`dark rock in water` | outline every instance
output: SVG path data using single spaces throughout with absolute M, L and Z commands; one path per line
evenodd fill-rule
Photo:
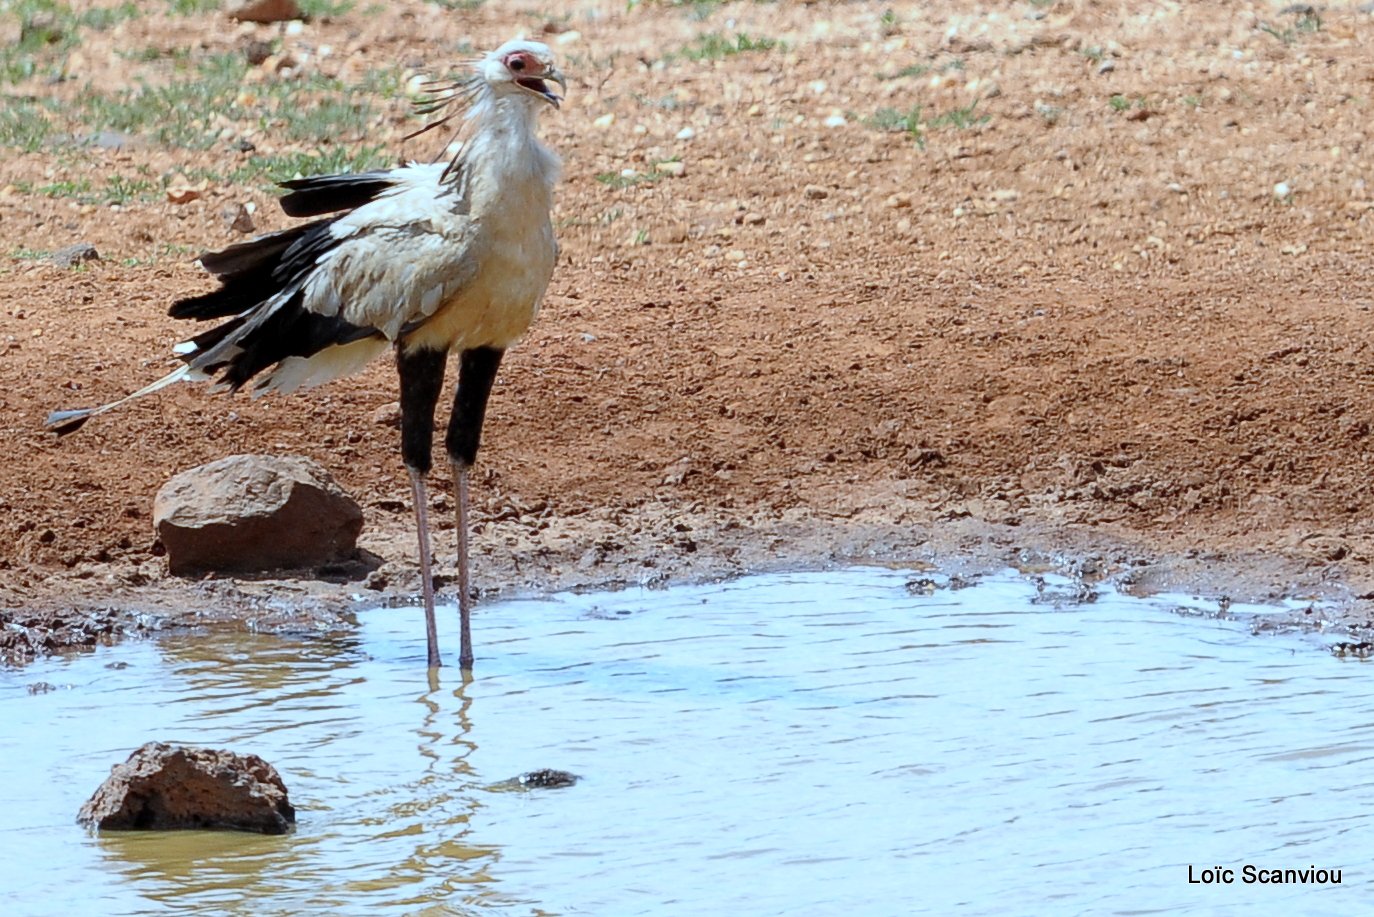
M 563 771 L 551 769 L 539 769 L 487 786 L 488 790 L 494 792 L 523 792 L 535 789 L 554 789 L 572 786 L 580 780 L 579 776 Z
M 100 260 L 99 253 L 91 243 L 77 243 L 54 251 L 50 256 L 50 260 L 59 267 L 70 268 L 81 262 Z
M 125 763 L 114 766 L 110 776 L 80 810 L 78 822 L 90 828 L 119 830 L 221 829 L 284 835 L 295 825 L 295 813 L 278 772 L 259 757 L 225 751 L 153 742 L 138 748 Z
M 339 487 L 320 464 L 300 456 L 238 455 L 213 462 L 176 475 L 156 494 L 152 518 L 174 576 L 204 572 L 248 572 L 311 567 L 349 560 L 356 556 L 356 542 L 364 518 L 360 506 Z
M 553 788 L 561 788 L 574 785 L 579 779 L 577 775 L 562 771 L 550 769 L 541 769 L 520 775 L 517 780 L 523 787 L 532 789 Z

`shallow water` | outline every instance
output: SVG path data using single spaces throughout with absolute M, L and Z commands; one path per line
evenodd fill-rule
M 911 595 L 908 572 L 861 570 L 752 577 L 727 584 L 484 604 L 474 622 L 479 664 L 470 684 L 449 668 L 430 689 L 418 609 L 368 611 L 356 633 L 340 639 L 215 635 L 137 642 L 0 675 L 0 888 L 7 914 L 566 914 L 1142 914 L 1365 913 L 1373 868 L 1374 712 L 1368 663 L 1330 658 L 1312 638 L 1251 637 L 1245 625 L 1173 613 L 1174 606 L 1216 607 L 1172 596 L 1146 601 L 1108 593 L 1087 604 L 1047 604 L 1032 580 L 1009 572 L 969 588 Z M 73 823 L 77 810 L 117 761 L 147 740 L 202 744 L 260 754 L 281 770 L 299 814 L 296 834 L 284 837 L 196 832 L 88 835 Z M 1243 885 L 1238 871 L 1244 865 L 1343 868 L 1340 886 Z M 546 766 L 582 776 L 573 788 L 513 792 L 501 781 Z M 1189 885 L 1188 866 L 1236 868 L 1235 885 Z M 450 608 L 440 630 L 457 633 Z

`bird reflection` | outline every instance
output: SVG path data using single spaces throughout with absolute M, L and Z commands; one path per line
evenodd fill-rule
M 101 854 L 140 896 L 159 909 L 188 902 L 232 914 L 245 901 L 292 901 L 305 910 L 388 906 L 407 911 L 425 903 L 459 904 L 483 892 L 501 855 L 498 847 L 478 842 L 474 821 L 483 804 L 472 758 L 478 748 L 472 671 L 430 668 L 423 693 L 414 694 L 414 666 L 408 661 L 383 661 L 370 656 L 357 637 L 285 638 L 237 633 L 169 637 L 161 646 L 166 672 L 146 673 L 167 695 L 156 700 L 163 724 L 156 735 L 131 737 L 132 745 L 149 738 L 256 753 L 279 768 L 299 816 L 295 834 L 278 837 L 206 831 L 104 833 L 93 839 Z

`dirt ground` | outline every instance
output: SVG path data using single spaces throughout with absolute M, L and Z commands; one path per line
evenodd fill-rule
M 248 74 L 260 84 L 315 70 L 345 79 L 383 65 L 429 74 L 450 67 L 464 43 L 486 49 L 520 32 L 549 41 L 571 77 L 566 106 L 544 118 L 546 138 L 566 163 L 557 214 L 562 254 L 541 318 L 502 367 L 476 481 L 475 577 L 484 596 L 608 584 L 656 584 L 786 566 L 878 562 L 974 571 L 1018 564 L 1146 590 L 1180 589 L 1239 598 L 1324 597 L 1327 625 L 1362 634 L 1374 600 L 1374 436 L 1374 193 L 1367 128 L 1374 110 L 1374 17 L 1354 2 L 1301 11 L 1281 3 L 1008 2 L 833 3 L 487 2 L 461 10 L 414 2 L 362 5 L 294 27 L 234 24 L 219 14 L 145 15 L 83 38 L 65 82 L 21 81 L 8 94 L 78 101 L 82 91 L 158 74 L 117 49 L 180 48 L 193 57 L 275 42 L 280 51 Z M 41 428 L 48 410 L 104 402 L 159 377 L 187 327 L 164 316 L 172 299 L 210 288 L 193 255 L 244 238 L 224 214 L 252 202 L 257 232 L 288 226 L 262 186 L 208 181 L 195 199 L 84 203 L 38 189 L 79 175 L 179 177 L 244 156 L 234 144 L 284 149 L 269 125 L 230 123 L 208 151 L 141 142 L 57 157 L 49 149 L 0 156 L 0 420 L 9 459 L 0 464 L 0 618 L 12 657 L 140 628 L 218 620 L 268 627 L 331 626 L 351 601 L 408 602 L 417 587 L 409 497 L 391 418 L 397 380 L 386 360 L 347 381 L 284 399 L 212 396 L 189 385 L 166 391 L 59 440 Z M 378 559 L 348 577 L 186 581 L 169 577 L 149 524 L 153 494 L 173 473 L 228 454 L 299 453 L 319 460 L 365 507 L 364 548 Z M 400 141 L 417 123 L 396 98 L 365 136 L 401 156 L 432 157 L 434 141 Z M 35 255 L 81 241 L 101 256 L 71 269 Z M 446 477 L 438 473 L 436 501 L 443 559 L 452 555 Z M 360 145 L 360 136 L 298 142 Z

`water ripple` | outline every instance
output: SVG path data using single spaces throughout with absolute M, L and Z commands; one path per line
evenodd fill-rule
M 1088 605 L 1046 604 L 1037 583 L 1010 573 L 959 590 L 912 596 L 900 571 L 867 569 L 758 577 L 709 586 L 484 604 L 477 617 L 478 676 L 466 684 L 452 668 L 429 684 L 417 609 L 365 612 L 359 632 L 343 638 L 178 637 L 0 673 L 0 784 L 7 828 L 0 835 L 0 882 L 9 913 L 440 914 L 967 914 L 1358 913 L 1369 881 L 1361 842 L 1372 828 L 1374 714 L 1365 662 L 1330 659 L 1312 640 L 1250 637 L 1242 626 L 1172 613 L 1171 607 L 1215 608 L 1188 596 L 1145 601 L 1107 593 Z M 288 838 L 202 833 L 84 835 L 72 822 L 80 803 L 131 748 L 155 738 L 259 753 L 283 772 L 301 821 Z M 1187 866 L 1343 867 L 1344 886 L 1190 886 Z M 571 789 L 510 792 L 509 777 L 546 766 L 581 775 Z M 30 696 L 26 686 L 42 680 L 64 688 Z M 448 608 L 440 630 L 456 631 Z

